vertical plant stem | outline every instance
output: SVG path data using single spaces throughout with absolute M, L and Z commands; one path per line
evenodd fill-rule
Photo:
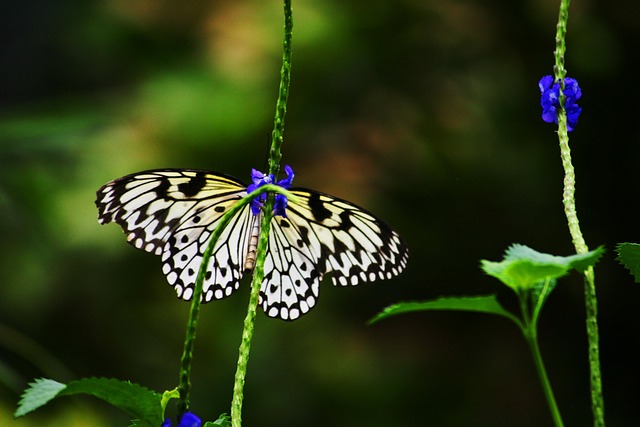
M 260 291 L 264 275 L 264 264 L 265 260 L 271 221 L 273 217 L 273 194 L 267 198 L 263 211 L 263 216 L 261 221 L 260 238 L 257 249 L 257 255 L 247 314 L 245 318 L 236 371 L 231 409 L 231 421 L 232 427 L 241 427 L 241 416 L 244 393 L 244 386 L 251 344 L 254 332 L 255 321 Z M 291 0 L 284 0 L 284 22 L 283 60 L 271 142 L 269 158 L 269 174 L 273 174 L 276 178 L 279 171 L 284 132 L 284 126 L 291 75 L 291 50 L 292 30 L 293 26 Z
M 595 427 L 605 427 L 604 412 L 604 403 L 600 365 L 599 346 L 599 333 L 597 319 L 597 300 L 596 296 L 594 272 L 593 268 L 589 267 L 585 272 L 585 288 L 586 322 L 588 337 L 588 345 L 590 368 L 592 407 Z
M 258 256 L 256 260 L 248 308 L 244 323 L 234 383 L 234 387 L 231 408 L 231 419 L 232 427 L 241 427 L 241 417 L 244 386 L 251 344 L 254 332 L 255 321 L 261 286 L 264 275 L 264 264 L 265 256 Z M 264 254 L 267 248 L 272 212 L 271 203 L 267 202 L 262 224 L 261 234 L 257 249 L 257 254 Z
M 185 342 L 183 352 L 181 359 L 178 390 L 179 394 L 178 414 L 180 416 L 189 409 L 189 399 L 191 384 L 190 377 L 192 358 L 193 360 L 193 350 L 196 336 L 196 332 L 200 308 L 201 304 L 200 297 L 202 293 L 202 283 L 200 280 L 200 294 L 196 296 L 197 292 L 194 292 L 194 297 L 191 306 L 188 321 Z M 199 287 L 196 283 L 196 289 Z
M 231 217 L 233 212 L 228 212 L 214 231 L 204 253 L 194 287 L 188 321 L 183 352 L 181 359 L 178 390 L 179 394 L 178 415 L 180 416 L 189 409 L 189 397 L 191 385 L 190 376 L 192 359 L 198 321 L 202 297 L 204 279 L 211 255 L 214 247 L 222 231 Z
M 564 427 L 560 412 L 544 365 L 537 338 L 537 317 L 538 307 L 533 307 L 533 317 L 530 313 L 531 308 L 529 302 L 531 295 L 529 291 L 527 292 L 519 292 L 518 295 L 523 322 L 520 326 L 524 336 L 530 349 L 538 377 L 542 387 L 555 427 Z
M 178 415 L 180 416 L 189 409 L 189 397 L 191 385 L 190 376 L 193 351 L 196 335 L 197 326 L 201 304 L 201 298 L 203 291 L 204 280 L 212 253 L 215 245 L 223 231 L 233 217 L 250 202 L 251 197 L 246 197 L 223 215 L 218 225 L 213 231 L 206 249 L 203 254 L 202 259 L 196 280 L 189 315 L 183 353 L 181 359 L 178 390 L 179 394 Z M 255 197 L 257 191 L 251 194 Z
M 589 267 L 584 273 L 586 325 L 588 341 L 588 351 L 590 370 L 590 379 L 592 408 L 595 427 L 604 427 L 604 401 L 602 389 L 599 349 L 599 332 L 597 318 L 597 300 L 595 284 L 595 276 L 593 267 Z M 566 119 L 563 133 L 562 120 L 559 119 L 560 129 L 559 134 L 562 161 L 565 171 L 563 201 L 566 216 L 573 243 L 577 253 L 585 253 L 589 251 L 584 239 L 579 224 L 575 204 L 575 174 L 571 159 L 566 130 Z
M 560 103 L 562 107 L 558 119 L 558 134 L 562 164 L 565 172 L 563 198 L 563 204 L 572 240 L 577 253 L 586 253 L 588 249 L 579 225 L 575 202 L 575 172 L 572 164 L 567 127 L 567 119 L 564 107 L 564 79 L 566 75 L 564 64 L 564 56 L 566 48 L 566 31 L 568 18 L 569 0 L 561 0 L 556 36 L 556 41 L 554 75 L 555 79 L 560 85 Z M 585 282 L 585 301 L 591 388 L 592 408 L 595 427 L 604 427 L 604 406 L 599 355 L 599 336 L 597 320 L 597 302 L 594 271 L 591 266 L 584 272 Z
M 293 24 L 291 0 L 284 0 L 284 28 L 283 51 L 283 57 L 277 102 L 272 135 L 269 159 L 269 172 L 277 178 L 281 156 L 281 149 L 283 142 L 285 117 L 287 108 L 291 75 L 291 62 L 292 50 L 291 45 Z
M 534 362 L 538 376 L 552 416 L 555 427 L 562 427 L 564 426 L 554 395 L 542 358 L 538 343 L 536 328 L 532 325 L 527 325 L 528 330 L 525 334 Z
M 203 290 L 203 283 L 210 257 L 215 243 L 218 239 L 220 232 L 213 233 L 207 248 L 204 253 L 194 288 L 187 326 L 185 341 L 181 359 L 178 390 L 179 392 L 178 415 L 180 417 L 188 410 L 190 404 L 189 399 L 191 384 L 190 377 L 194 346 L 199 315 L 201 304 L 201 298 Z M 221 231 L 224 227 L 218 227 Z M 221 220 L 221 226 L 224 225 Z

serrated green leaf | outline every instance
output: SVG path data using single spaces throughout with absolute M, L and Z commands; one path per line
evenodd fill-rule
M 156 427 L 162 423 L 162 417 L 163 413 L 161 405 L 161 401 L 162 395 L 146 388 L 130 382 L 113 379 L 99 378 L 88 378 L 70 382 L 64 390 L 58 395 L 88 394 L 99 398 L 119 408 L 133 416 L 140 425 L 148 425 Z
M 597 263 L 605 251 L 604 246 L 598 246 L 597 248 L 584 254 L 577 254 L 570 256 L 566 257 L 569 261 L 573 269 L 579 272 L 584 272 L 587 268 L 592 267 Z
M 636 243 L 619 243 L 616 248 L 618 255 L 615 259 L 619 262 L 627 269 L 628 269 L 633 276 L 636 283 L 640 283 L 640 244 Z
M 156 427 L 162 423 L 161 395 L 155 392 L 133 383 L 114 379 L 96 378 L 88 378 L 74 381 L 66 385 L 49 379 L 39 379 L 32 383 L 23 395 L 14 416 L 21 417 L 40 407 L 57 397 L 65 395 L 86 394 L 97 397 L 123 410 L 133 416 L 132 426 L 140 426 L 144 425 Z
M 499 315 L 507 318 L 515 322 L 519 325 L 520 323 L 519 319 L 501 306 L 495 295 L 489 295 L 485 296 L 461 297 L 442 297 L 435 300 L 420 302 L 408 302 L 395 304 L 386 308 L 370 320 L 368 324 L 372 324 L 388 317 L 404 313 L 423 311 L 446 310 L 475 312 Z
M 506 252 L 502 262 L 496 262 L 481 260 L 481 268 L 488 274 L 496 278 L 517 292 L 524 290 L 531 290 L 538 284 L 550 280 L 554 280 L 565 275 L 572 269 L 583 271 L 596 263 L 605 250 L 601 247 L 584 254 L 577 254 L 565 257 L 552 255 L 538 252 L 524 245 L 514 244 Z
M 44 405 L 57 396 L 60 392 L 66 388 L 66 385 L 50 379 L 38 379 L 29 384 L 29 388 L 26 389 L 22 396 L 14 415 L 15 418 L 23 416 Z

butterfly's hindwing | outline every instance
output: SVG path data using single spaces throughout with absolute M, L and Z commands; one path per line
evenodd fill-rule
M 265 261 L 265 275 L 260 295 L 263 309 L 268 316 L 281 318 L 285 320 L 293 320 L 306 313 L 314 306 L 318 298 L 321 272 L 317 267 L 319 258 L 311 246 L 307 245 L 303 236 L 308 228 L 299 225 L 286 218 L 277 216 L 273 219 L 269 239 L 269 243 Z
M 244 272 L 243 266 L 248 249 L 248 236 L 245 232 L 257 218 L 251 215 L 248 206 L 233 217 L 222 233 L 212 252 L 203 284 L 203 298 L 205 302 L 226 297 L 238 288 L 240 280 Z M 198 226 L 180 227 L 167 245 L 163 254 L 163 269 L 169 282 L 183 299 L 191 299 L 197 275 L 207 246 L 213 230 L 219 223 L 219 217 L 212 221 L 207 221 L 205 226 Z

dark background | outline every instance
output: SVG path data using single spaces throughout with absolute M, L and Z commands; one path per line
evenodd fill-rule
M 259 314 L 248 372 L 243 416 L 246 426 L 415 426 L 535 427 L 552 425 L 527 347 L 515 327 L 501 318 L 463 313 L 411 314 L 368 326 L 365 321 L 390 303 L 449 295 L 497 294 L 510 306 L 514 301 L 508 290 L 479 270 L 479 259 L 499 260 L 510 243 L 523 243 L 543 252 L 569 256 L 573 251 L 561 204 L 562 172 L 554 126 L 541 121 L 537 81 L 552 70 L 558 1 L 457 0 L 343 1 L 294 0 L 293 72 L 283 158 L 297 173 L 295 183 L 343 197 L 377 213 L 406 237 L 412 253 L 407 271 L 397 279 L 343 289 L 324 283 L 318 305 L 298 322 L 286 323 Z M 279 1 L 41 0 L 26 2 L 3 2 L 0 24 L 0 425 L 95 426 L 127 425 L 128 417 L 92 398 L 65 398 L 15 423 L 10 416 L 27 381 L 44 376 L 63 381 L 91 375 L 129 379 L 159 391 L 175 387 L 188 306 L 175 298 L 162 273 L 160 259 L 128 246 L 118 226 L 98 226 L 94 190 L 111 179 L 148 168 L 175 167 L 205 168 L 248 179 L 251 167 L 264 168 L 273 117 L 281 59 L 282 11 Z M 588 245 L 608 248 L 595 273 L 599 298 L 602 366 L 608 426 L 637 426 L 638 339 L 640 291 L 630 275 L 615 261 L 614 244 L 625 241 L 639 242 L 638 58 L 639 14 L 634 0 L 576 1 L 571 5 L 566 68 L 583 88 L 583 113 L 570 141 L 577 174 L 577 208 Z M 591 425 L 582 281 L 576 273 L 561 281 L 540 318 L 540 345 L 566 426 Z M 205 419 L 229 412 L 235 364 L 248 294 L 247 282 L 232 298 L 204 306 L 196 345 L 192 409 Z

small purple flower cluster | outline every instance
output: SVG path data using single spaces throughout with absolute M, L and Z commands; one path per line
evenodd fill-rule
M 247 187 L 247 192 L 250 193 L 258 188 L 267 184 L 273 184 L 275 179 L 272 173 L 267 175 L 255 169 L 252 169 L 251 177 L 253 183 Z M 286 209 L 288 205 L 288 200 L 283 194 L 276 194 L 274 206 L 274 215 L 278 215 L 286 217 Z M 261 212 L 267 197 L 267 193 L 263 193 L 252 200 L 250 206 L 253 214 L 257 215 Z M 276 185 L 288 189 L 290 188 L 292 181 L 295 175 L 292 168 L 288 165 L 285 165 L 285 170 L 287 177 L 277 182 Z
M 181 417 L 177 427 L 201 427 L 201 421 L 199 417 L 192 413 L 187 411 Z M 162 423 L 161 427 L 172 427 L 171 418 L 168 418 Z
M 558 112 L 560 109 L 559 97 L 560 91 L 560 84 L 556 82 L 550 74 L 542 78 L 538 84 L 541 94 L 542 118 L 546 123 L 558 123 Z M 577 105 L 577 100 L 581 98 L 582 92 L 576 79 L 566 77 L 564 81 L 565 85 L 563 92 L 564 96 L 564 105 L 567 116 L 568 131 L 572 131 L 575 127 L 582 109 L 581 107 Z

